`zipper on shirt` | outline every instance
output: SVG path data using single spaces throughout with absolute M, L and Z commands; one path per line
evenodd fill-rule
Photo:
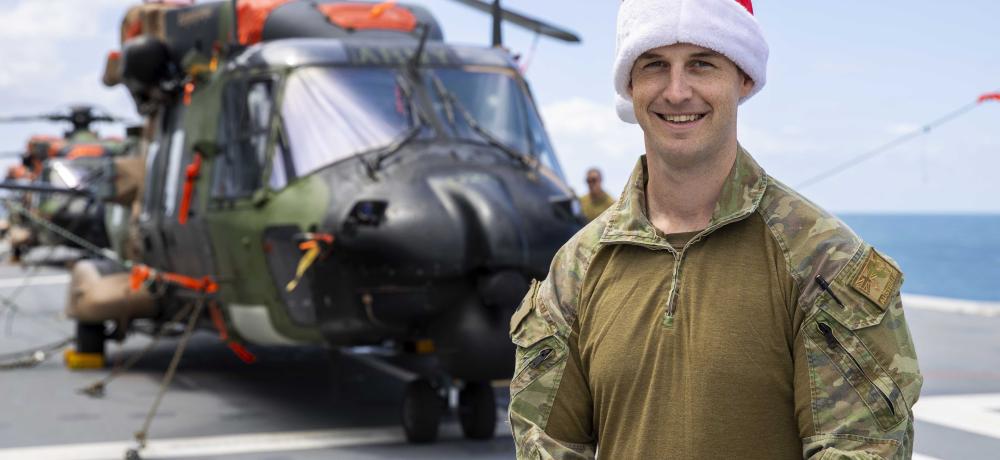
M 667 297 L 666 310 L 663 320 L 663 326 L 667 328 L 672 328 L 674 324 L 674 320 L 676 315 L 677 299 L 679 296 L 680 285 L 681 267 L 684 257 L 684 250 L 680 251 L 670 251 L 675 258 L 670 290 Z
M 820 322 L 818 328 L 825 338 L 828 346 L 832 350 L 839 348 L 848 356 L 853 363 L 856 370 L 876 388 L 877 392 L 887 404 L 892 414 L 896 416 L 896 411 L 892 401 L 878 385 L 870 379 L 854 356 L 843 346 L 833 333 L 832 329 L 828 324 Z

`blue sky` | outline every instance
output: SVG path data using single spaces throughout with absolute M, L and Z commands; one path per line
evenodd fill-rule
M 981 0 L 955 2 L 887 0 L 830 2 L 759 0 L 753 3 L 772 50 L 767 87 L 740 108 L 740 140 L 772 175 L 793 186 L 847 158 L 881 144 L 972 101 L 982 93 L 1000 90 L 1000 2 Z M 527 75 L 572 186 L 582 191 L 584 169 L 595 164 L 605 170 L 607 189 L 618 194 L 642 147 L 642 136 L 637 127 L 620 122 L 614 114 L 610 70 L 614 52 L 616 0 L 504 0 L 504 6 L 568 27 L 583 37 L 582 45 L 570 45 L 543 39 L 532 54 L 533 35 L 511 26 L 504 27 L 507 46 L 531 59 Z M 830 210 L 861 212 L 1000 212 L 1000 102 L 984 104 L 963 117 L 890 152 L 801 191 Z M 117 26 L 126 7 L 135 2 L 118 0 L 1 0 L 0 9 L 0 95 L 0 114 L 51 111 L 71 102 L 95 102 L 118 114 L 135 115 L 123 88 L 105 89 L 99 81 L 106 52 L 117 47 Z M 489 38 L 489 17 L 447 0 L 415 0 L 431 9 L 442 23 L 448 41 L 486 45 Z M 18 150 L 32 133 L 58 133 L 58 127 L 34 124 L 0 127 L 0 151 Z M 121 132 L 121 127 L 106 127 L 105 133 Z

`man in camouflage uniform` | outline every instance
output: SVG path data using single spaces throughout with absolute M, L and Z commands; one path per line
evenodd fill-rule
M 765 82 L 767 47 L 748 0 L 624 0 L 619 11 L 615 80 L 621 118 L 641 125 L 647 147 L 616 205 L 579 232 L 556 254 L 546 281 L 534 284 L 511 321 L 511 337 L 517 347 L 515 375 L 511 383 L 510 419 L 519 459 L 572 459 L 603 458 L 769 458 L 853 459 L 908 458 L 913 454 L 913 414 L 922 382 L 900 299 L 901 273 L 893 261 L 864 242 L 843 223 L 767 174 L 736 141 L 737 105 L 759 91 Z

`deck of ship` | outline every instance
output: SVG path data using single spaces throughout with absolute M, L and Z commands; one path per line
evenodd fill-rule
M 294 459 L 453 458 L 512 459 L 513 447 L 503 412 L 498 413 L 497 437 L 483 442 L 462 440 L 454 415 L 447 417 L 438 443 L 416 446 L 407 444 L 398 423 L 402 383 L 343 356 L 333 356 L 322 348 L 253 348 L 260 362 L 244 365 L 212 334 L 196 333 L 149 434 L 151 440 L 142 458 Z M 77 390 L 106 375 L 107 371 L 67 371 L 58 355 L 30 368 L 0 371 L 0 459 L 89 459 L 122 458 L 126 449 L 133 446 L 132 435 L 141 425 L 176 344 L 171 339 L 160 344 L 133 369 L 112 382 L 101 400 L 82 395 Z M 1000 309 L 996 305 L 912 296 L 908 316 L 926 379 L 921 402 L 917 404 L 916 458 L 961 459 L 994 458 L 1000 447 Z M 48 267 L 37 271 L 0 264 L 0 296 L 13 296 L 19 310 L 14 314 L 0 305 L 0 355 L 55 342 L 73 334 L 73 323 L 61 317 L 68 278 L 64 271 Z M 149 339 L 136 335 L 123 346 L 109 345 L 109 358 L 121 360 L 139 351 Z M 497 390 L 500 407 L 507 405 L 503 390 Z

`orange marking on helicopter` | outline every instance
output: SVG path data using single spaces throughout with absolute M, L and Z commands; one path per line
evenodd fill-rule
M 380 16 L 387 10 L 396 6 L 396 0 L 388 0 L 379 4 L 378 4 L 371 8 L 370 15 L 371 17 L 376 18 Z
M 978 99 L 977 103 L 982 103 L 988 101 L 996 101 L 1000 102 L 1000 93 L 988 93 L 981 95 Z
M 190 211 L 190 207 L 195 185 L 195 182 L 199 175 L 202 162 L 202 157 L 200 153 L 196 152 L 192 161 L 186 168 L 186 176 L 184 184 L 183 194 L 178 213 L 178 222 L 182 225 L 186 224 Z
M 338 26 L 346 29 L 361 30 L 371 29 L 394 30 L 405 32 L 412 32 L 418 23 L 415 16 L 409 9 L 396 5 L 395 2 L 389 1 L 373 7 L 367 4 L 324 4 L 316 5 L 317 9 L 327 17 L 330 21 Z
M 70 149 L 67 155 L 67 159 L 73 159 L 87 157 L 98 157 L 104 155 L 105 151 L 104 147 L 98 144 L 83 144 L 74 146 Z
M 243 45 L 251 45 L 261 41 L 264 24 L 267 18 L 274 9 L 286 3 L 291 0 L 240 0 L 237 4 L 237 17 L 239 37 L 239 42 Z

